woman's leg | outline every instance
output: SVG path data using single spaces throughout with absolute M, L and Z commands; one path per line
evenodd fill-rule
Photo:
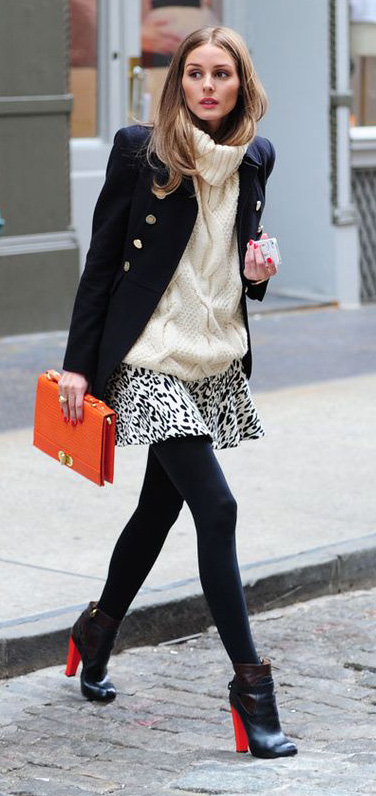
M 211 442 L 206 437 L 188 437 L 172 439 L 153 445 L 152 449 L 170 480 L 190 507 L 197 530 L 199 569 L 203 590 L 226 651 L 233 662 L 252 663 L 260 663 L 250 630 L 246 605 L 238 567 L 235 539 L 236 513 L 236 504 L 212 448 Z
M 183 499 L 171 481 L 152 450 L 149 449 L 147 465 L 143 484 L 137 508 L 118 539 L 111 558 L 107 580 L 97 607 L 114 619 L 121 620 L 157 559 L 169 531 L 176 520 L 183 504 Z
M 114 699 L 117 692 L 107 673 L 107 665 L 118 631 L 120 622 L 157 558 L 170 528 L 176 520 L 184 500 L 171 482 L 152 451 L 150 449 L 145 476 L 138 506 L 116 544 L 110 563 L 109 574 L 99 603 L 90 603 L 88 607 L 80 616 L 72 628 L 66 671 L 67 676 L 75 675 L 80 658 L 82 659 L 81 688 L 83 695 L 90 700 L 107 701 Z

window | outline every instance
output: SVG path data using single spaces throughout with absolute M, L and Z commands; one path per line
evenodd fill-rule
M 70 32 L 71 36 L 70 59 L 70 90 L 73 95 L 73 110 L 71 118 L 71 136 L 77 138 L 95 137 L 98 133 L 97 127 L 98 85 L 98 54 L 97 39 L 98 17 L 98 0 L 70 0 Z
M 141 48 L 142 52 L 141 62 L 143 69 L 143 86 L 142 121 L 148 121 L 153 119 L 166 76 L 171 57 L 185 36 L 194 30 L 203 26 L 221 24 L 222 12 L 222 0 L 142 0 Z M 133 101 L 133 110 L 135 105 Z
M 376 126 L 376 0 L 350 0 L 351 16 L 351 86 L 353 94 L 351 113 L 351 125 L 356 126 Z

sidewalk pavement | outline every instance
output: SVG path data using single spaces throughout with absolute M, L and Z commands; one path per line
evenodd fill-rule
M 226 685 L 233 674 L 215 629 L 183 643 L 133 648 L 111 659 L 110 670 L 119 691 L 116 701 L 106 706 L 88 702 L 81 697 L 78 678 L 65 679 L 62 667 L 46 669 L 0 683 L 1 732 L 0 796 L 91 796 L 106 794 L 130 796 L 209 796 L 214 793 L 223 796 L 324 796 L 371 796 L 376 793 L 375 718 L 376 680 L 374 653 L 376 590 L 370 590 L 325 597 L 256 615 L 251 621 L 261 653 L 271 657 L 282 728 L 298 745 L 297 757 L 262 761 L 247 754 L 236 755 Z
M 261 314 L 258 305 L 251 321 L 254 353 L 253 392 L 268 435 L 262 440 L 248 442 L 236 449 L 219 452 L 220 460 L 239 505 L 238 552 L 249 609 L 253 612 L 346 589 L 372 586 L 375 582 L 376 544 L 376 491 L 374 487 L 376 435 L 376 306 L 350 311 L 327 308 Z M 36 375 L 48 366 L 60 369 L 66 334 L 58 333 L 0 340 L 0 368 L 3 430 L 0 435 L 1 501 L 0 601 L 3 609 L 0 624 L 0 676 L 10 676 L 62 662 L 69 628 L 82 607 L 100 594 L 114 542 L 137 502 L 146 458 L 145 447 L 131 447 L 117 450 L 115 484 L 101 490 L 32 448 L 32 409 Z M 124 622 L 120 647 L 164 641 L 204 630 L 211 622 L 201 591 L 197 570 L 195 534 L 189 512 L 184 509 L 159 559 Z

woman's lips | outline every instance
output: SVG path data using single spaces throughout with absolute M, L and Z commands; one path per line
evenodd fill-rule
M 212 99 L 206 99 L 200 101 L 200 104 L 204 106 L 212 107 L 216 105 L 218 105 L 218 103 L 216 100 Z

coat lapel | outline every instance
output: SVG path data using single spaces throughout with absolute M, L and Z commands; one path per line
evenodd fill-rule
M 258 165 L 246 154 L 241 163 L 239 169 L 239 195 L 237 217 L 238 228 L 239 227 L 244 209 L 254 188 L 254 182 L 258 172 Z

